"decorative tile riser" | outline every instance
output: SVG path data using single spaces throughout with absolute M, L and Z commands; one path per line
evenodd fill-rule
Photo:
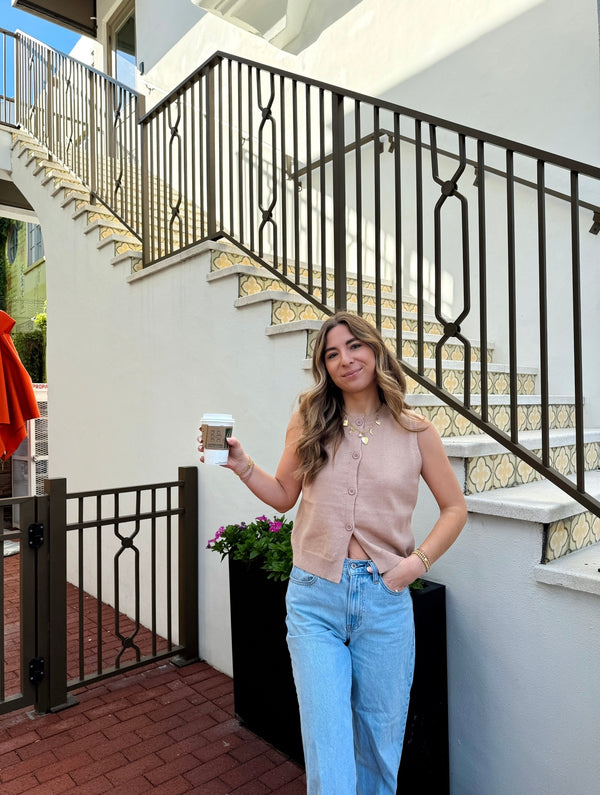
M 466 461 L 465 485 L 465 494 L 471 494 L 480 493 L 494 489 L 504 488 L 540 480 L 542 476 L 530 466 L 511 453 L 506 452 L 495 455 L 475 457 Z M 550 464 L 563 475 L 568 475 L 576 471 L 576 450 L 575 445 L 567 445 L 550 449 Z M 600 468 L 600 443 L 591 442 L 584 445 L 585 464 L 588 471 Z M 541 450 L 532 450 L 534 454 L 541 456 Z
M 140 241 L 126 229 L 119 225 L 119 227 L 115 226 L 106 226 L 102 225 L 99 229 L 99 239 L 102 240 L 106 239 L 117 233 L 123 235 L 130 237 L 132 242 L 140 245 Z
M 327 315 L 311 304 L 297 303 L 281 300 L 272 300 L 272 322 L 275 326 L 302 320 L 320 320 L 325 319 Z M 443 349 L 443 358 L 461 362 L 463 358 L 463 347 L 446 343 Z M 407 340 L 403 341 L 403 353 L 405 357 L 416 357 L 417 345 L 416 341 Z M 433 358 L 435 354 L 435 346 L 430 343 L 424 343 L 424 358 Z M 472 348 L 473 361 L 478 361 L 479 348 Z M 385 329 L 392 330 L 392 318 L 382 324 Z M 371 322 L 375 322 L 375 317 L 369 313 L 363 313 L 364 317 Z M 395 352 L 395 340 L 388 340 L 389 347 Z
M 274 278 L 241 274 L 239 281 L 239 296 L 243 297 L 258 294 L 265 291 L 276 291 L 292 295 L 297 295 L 296 290 L 275 277 Z M 363 305 L 363 315 L 375 323 L 375 315 L 366 311 L 371 307 L 375 308 L 375 296 L 364 296 Z M 423 325 L 425 333 L 442 335 L 441 325 L 435 322 L 425 321 Z M 382 322 L 383 328 L 391 330 L 396 328 L 396 315 L 384 316 Z M 416 332 L 417 328 L 416 318 L 403 318 L 403 330 Z M 395 300 L 383 298 L 381 305 L 383 311 L 395 313 Z M 356 295 L 350 292 L 347 295 L 347 305 L 348 311 L 357 312 Z M 403 311 L 414 315 L 416 307 L 413 303 L 405 302 L 403 306 Z M 333 306 L 334 300 L 334 292 L 331 288 L 327 293 L 328 306 Z M 315 298 L 320 300 L 321 292 L 317 287 L 313 292 Z M 284 320 L 275 319 L 275 322 L 289 322 Z
M 240 297 L 257 294 L 262 291 L 279 291 L 294 295 L 298 292 L 291 286 L 274 277 L 247 275 L 240 275 L 239 292 Z M 348 291 L 346 298 L 348 311 L 356 312 L 357 307 L 356 294 Z M 394 311 L 396 305 L 393 298 L 382 297 L 381 305 L 383 310 Z M 375 305 L 375 296 L 366 294 L 363 298 L 363 308 Z M 335 299 L 334 289 L 330 288 L 327 292 L 327 306 L 333 306 Z M 322 291 L 319 287 L 313 286 L 313 295 L 317 300 L 321 300 Z M 437 324 L 428 324 L 434 328 L 432 333 L 440 333 L 441 326 Z M 407 311 L 414 311 L 414 304 L 407 304 Z M 307 289 L 307 283 L 303 280 L 299 286 Z
M 442 387 L 447 391 L 453 394 L 464 394 L 464 374 L 463 370 L 447 369 L 442 369 Z M 488 372 L 488 394 L 509 394 L 509 379 L 505 372 Z M 522 373 L 517 376 L 518 395 L 535 395 L 535 378 L 533 374 Z M 407 393 L 412 394 L 429 394 L 429 390 L 419 384 L 407 376 Z M 481 374 L 478 369 L 471 372 L 471 394 L 481 394 Z M 424 372 L 425 377 L 436 383 L 436 373 L 434 368 L 426 368 Z
M 273 325 L 290 323 L 295 321 L 324 319 L 328 316 L 312 305 L 281 300 L 273 301 L 272 320 Z M 239 280 L 239 296 L 243 297 L 260 294 L 265 291 L 271 291 L 294 294 L 293 288 L 286 285 L 276 278 L 257 276 L 250 274 L 241 274 Z M 252 260 L 246 256 L 223 253 L 213 258 L 213 270 L 221 270 L 232 265 L 232 258 L 237 260 L 236 264 L 253 266 Z M 443 347 L 442 358 L 454 361 L 464 361 L 464 347 L 460 344 L 448 342 Z M 417 356 L 417 344 L 415 340 L 403 340 L 403 356 L 409 358 Z M 396 317 L 383 315 L 382 328 L 388 331 L 394 331 L 396 327 Z M 415 318 L 403 318 L 403 330 L 417 333 L 417 322 Z M 436 345 L 431 342 L 424 342 L 424 358 L 436 358 Z M 439 324 L 427 321 L 424 325 L 424 333 L 429 334 L 441 333 Z M 479 361 L 480 349 L 475 345 L 471 350 L 471 362 Z M 364 318 L 375 324 L 376 315 L 366 310 L 369 305 L 365 304 Z M 404 303 L 403 311 L 413 314 L 416 306 L 411 303 Z M 391 350 L 396 352 L 396 340 L 391 338 L 387 342 Z M 307 356 L 312 355 L 314 337 L 310 340 L 307 350 Z M 492 362 L 492 352 L 488 349 L 488 361 Z M 348 294 L 349 301 L 355 300 L 355 296 Z M 390 310 L 394 309 L 393 301 L 390 301 Z M 349 308 L 356 305 L 350 303 Z
M 229 267 L 238 264 L 248 265 L 256 267 L 256 262 L 251 260 L 248 256 L 232 252 L 213 252 L 211 263 L 211 270 L 217 270 Z M 349 290 L 348 295 L 355 296 L 357 291 L 358 283 L 355 278 L 350 277 L 346 279 Z M 308 283 L 308 269 L 301 267 L 299 271 L 299 279 L 301 283 Z M 383 282 L 381 286 L 382 292 L 393 298 L 393 286 Z M 375 291 L 375 282 L 363 279 L 362 290 L 368 290 Z M 313 271 L 313 284 L 316 288 L 320 286 L 321 279 L 321 275 L 319 271 Z M 290 279 L 295 279 L 295 270 L 288 262 L 287 277 Z M 328 282 L 332 283 L 333 274 L 328 272 Z
M 447 342 L 442 349 L 442 359 L 446 361 L 462 362 L 464 357 L 464 349 L 462 345 L 455 345 Z M 402 356 L 407 359 L 416 359 L 418 347 L 416 340 L 402 340 Z M 287 305 L 281 308 L 279 322 L 288 323 L 292 320 L 306 319 L 300 317 L 299 313 L 295 312 L 296 307 L 292 304 L 288 310 Z M 425 359 L 435 359 L 435 343 L 425 342 L 423 348 L 423 355 Z M 309 359 L 312 355 L 317 333 L 312 332 L 309 337 L 306 354 Z M 479 361 L 479 348 L 473 347 L 471 351 L 471 361 L 475 362 Z M 396 354 L 396 340 L 388 338 L 386 342 L 390 349 Z M 364 313 L 365 319 L 374 322 L 375 318 L 368 313 Z M 488 361 L 492 354 L 488 350 Z M 286 304 L 286 302 L 273 302 L 279 304 Z M 302 306 L 297 309 L 303 310 Z
M 600 542 L 600 518 L 589 512 L 585 512 L 548 524 L 546 528 L 544 549 L 542 562 L 547 563 L 565 555 L 596 543 Z
M 441 435 L 447 437 L 482 434 L 482 430 L 456 411 L 447 406 L 419 406 L 414 409 L 431 421 Z M 574 427 L 574 409 L 572 405 L 559 404 L 549 406 L 550 429 L 554 430 Z M 538 405 L 520 405 L 518 409 L 518 426 L 520 431 L 535 431 L 541 429 L 541 413 Z M 488 410 L 489 421 L 500 430 L 510 434 L 510 413 L 507 407 L 503 405 L 489 405 Z M 480 413 L 479 406 L 472 406 L 473 412 Z M 410 405 L 410 395 L 406 400 Z
M 272 300 L 271 324 L 280 326 L 294 321 L 309 320 L 324 320 L 327 316 L 313 305 L 309 303 L 305 304 L 297 304 L 286 301 Z
M 113 215 L 108 215 L 100 211 L 88 211 L 86 215 L 87 215 L 86 222 L 89 225 L 97 221 L 101 222 L 106 220 L 108 218 L 113 219 Z M 81 202 L 77 202 L 76 206 Z
M 141 245 L 136 241 L 132 241 L 131 243 L 121 242 L 115 244 L 114 251 L 114 255 L 116 256 L 130 251 L 135 252 L 139 252 L 141 249 Z
M 446 342 L 442 347 L 442 359 L 452 361 L 460 362 L 464 361 L 464 355 L 465 351 L 463 345 L 451 342 Z M 402 358 L 417 358 L 418 353 L 418 344 L 416 340 L 408 339 L 402 339 Z M 435 359 L 437 347 L 435 342 L 424 342 L 423 347 L 423 353 L 424 359 Z M 476 346 L 471 346 L 471 362 L 480 362 L 480 348 Z M 387 338 L 386 343 L 391 350 L 396 354 L 396 340 L 392 338 Z M 371 317 L 368 313 L 364 315 L 367 320 L 374 321 L 374 317 Z M 492 362 L 492 352 L 488 350 L 488 362 Z

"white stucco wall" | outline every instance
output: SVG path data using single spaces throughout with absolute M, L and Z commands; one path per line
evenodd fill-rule
M 313 2 L 302 33 L 289 52 L 283 52 L 259 38 L 196 8 L 187 0 L 174 0 L 168 19 L 160 0 L 138 0 L 138 58 L 146 63 L 148 81 L 166 90 L 173 87 L 219 49 L 323 80 L 353 90 L 589 162 L 599 163 L 600 77 L 598 50 L 598 16 L 596 0 L 507 0 L 501 4 L 490 0 L 428 0 L 416 4 L 410 0 L 363 0 L 357 3 L 340 0 L 327 6 L 338 7 L 342 16 L 328 15 Z M 156 37 L 155 30 L 165 30 L 164 36 Z M 195 12 L 199 20 L 190 28 Z M 180 36 L 178 46 L 171 45 Z
M 600 719 L 596 707 L 600 694 L 600 683 L 596 674 L 596 634 L 600 626 L 597 596 L 536 583 L 533 571 L 540 558 L 542 546 L 542 525 L 472 514 L 458 541 L 432 569 L 430 578 L 447 586 L 448 669 L 451 778 L 453 795 L 495 795 L 541 793 L 560 795 L 569 792 L 579 795 L 595 790 L 600 767 L 597 750 L 600 739 Z M 417 541 L 424 539 L 434 515 L 430 493 L 423 486 L 414 524 Z

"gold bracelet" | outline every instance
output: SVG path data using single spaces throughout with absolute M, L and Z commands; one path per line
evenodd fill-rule
M 248 455 L 248 463 L 246 467 L 242 472 L 237 475 L 243 481 L 248 479 L 254 466 L 254 462 L 252 458 Z
M 410 554 L 414 554 L 418 556 L 425 566 L 426 570 L 426 574 L 430 570 L 431 566 L 431 562 L 425 552 L 419 547 L 413 550 L 414 551 Z

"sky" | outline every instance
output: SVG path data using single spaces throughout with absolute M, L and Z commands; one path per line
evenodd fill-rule
M 71 31 L 24 11 L 16 9 L 11 6 L 11 0 L 0 0 L 0 28 L 13 32 L 18 29 L 49 46 L 64 53 L 69 54 L 73 47 L 80 38 L 80 34 Z

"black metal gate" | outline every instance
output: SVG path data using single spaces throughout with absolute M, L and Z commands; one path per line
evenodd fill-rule
M 32 705 L 41 713 L 60 710 L 73 702 L 70 692 L 84 685 L 157 660 L 169 658 L 181 665 L 198 659 L 198 597 L 197 468 L 179 468 L 178 479 L 165 483 L 68 493 L 65 479 L 47 480 L 45 496 L 0 499 L 3 555 L 0 572 L 0 714 Z

